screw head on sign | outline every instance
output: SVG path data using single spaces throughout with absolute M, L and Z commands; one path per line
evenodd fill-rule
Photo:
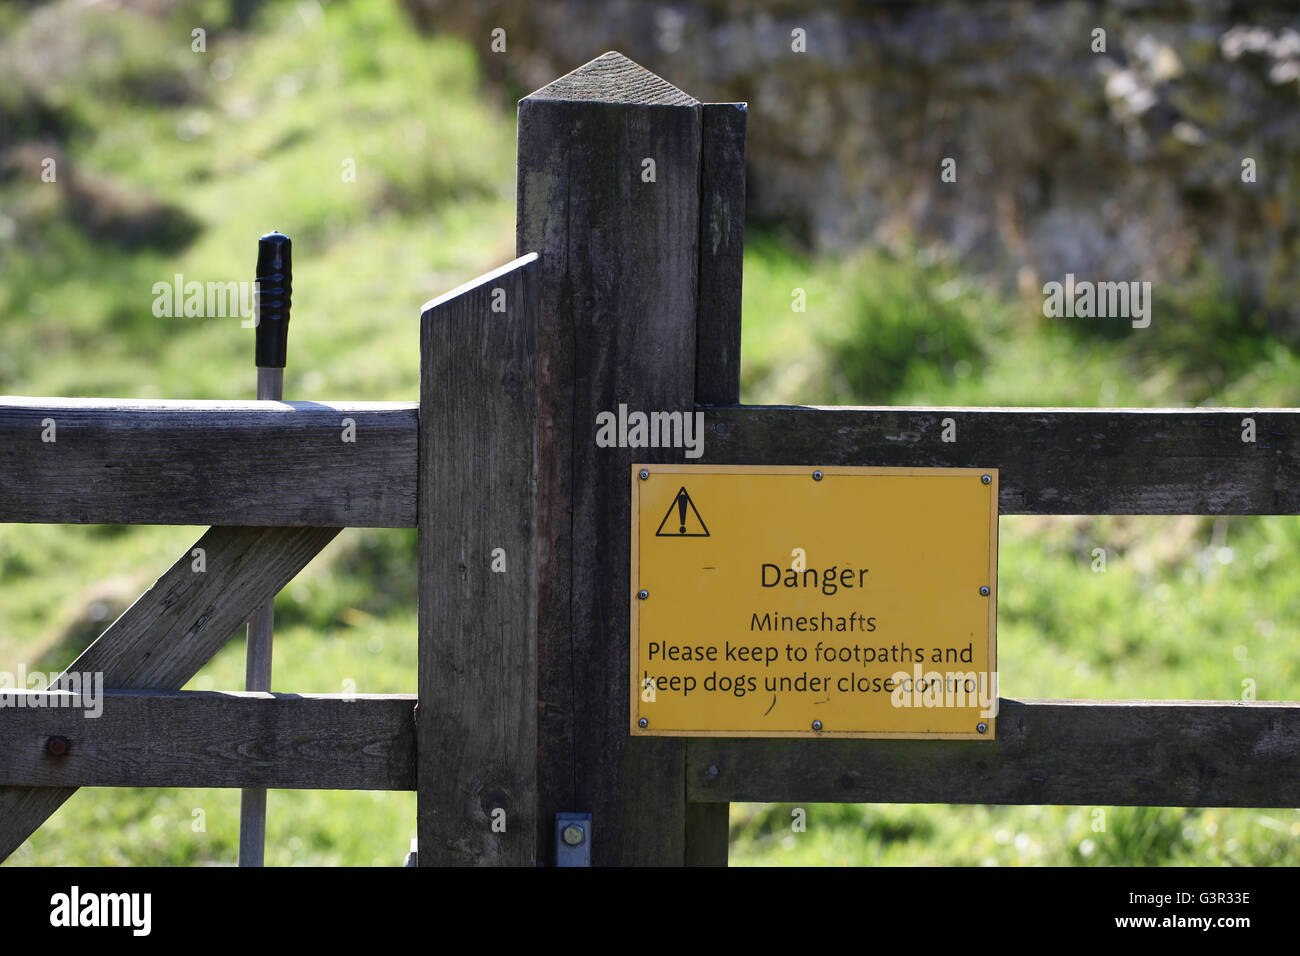
M 989 586 L 981 586 L 979 593 L 983 596 L 988 596 L 991 592 Z
M 992 480 L 990 475 L 985 474 L 981 476 L 982 483 L 987 485 L 991 484 L 991 480 Z
M 570 824 L 565 826 L 562 832 L 562 838 L 565 844 L 569 846 L 574 847 L 581 845 L 585 839 L 585 831 L 580 825 L 574 824 Z
M 648 598 L 649 594 L 648 590 L 643 589 L 638 592 L 638 599 L 644 600 Z
M 988 728 L 986 723 L 982 722 L 977 724 L 977 732 L 981 734 L 986 733 Z
M 818 720 L 814 720 L 812 723 L 812 729 L 815 731 L 821 731 L 823 727 L 822 721 Z
M 638 726 L 643 729 L 648 728 L 648 719 L 643 717 L 638 720 Z
M 819 470 L 815 470 L 812 476 L 815 481 L 821 481 L 823 478 L 823 472 Z
M 649 471 L 645 469 L 641 469 L 639 472 L 639 478 L 642 480 L 647 480 L 649 476 Z
M 56 757 L 63 756 L 68 752 L 70 744 L 66 737 L 56 735 L 48 738 L 46 744 L 46 749 L 49 754 Z

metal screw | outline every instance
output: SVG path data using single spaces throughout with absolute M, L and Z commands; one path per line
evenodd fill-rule
M 981 586 L 979 593 L 983 596 L 987 596 L 991 593 L 989 586 Z
M 66 737 L 56 735 L 48 738 L 46 744 L 46 749 L 49 754 L 56 757 L 65 755 L 69 751 L 70 743 Z
M 986 474 L 981 476 L 982 483 L 986 485 L 991 484 L 991 476 Z
M 639 478 L 642 480 L 646 480 L 649 476 L 649 472 L 645 469 L 641 469 L 639 472 Z
M 707 769 L 706 773 L 710 777 L 717 777 L 719 774 L 719 768 L 715 765 L 710 765 Z
M 814 720 L 812 723 L 812 729 L 815 731 L 821 731 L 823 726 L 822 721 L 818 720 Z
M 823 478 L 823 472 L 819 470 L 815 470 L 812 476 L 815 481 L 821 481 Z
M 643 717 L 638 720 L 638 726 L 643 729 L 648 727 L 648 719 Z
M 638 599 L 644 600 L 648 598 L 649 594 L 648 590 L 643 589 L 638 592 Z
M 986 733 L 988 728 L 986 723 L 980 721 L 977 725 L 977 732 L 981 734 Z
M 562 838 L 564 843 L 569 846 L 574 847 L 581 845 L 585 839 L 585 831 L 579 824 L 570 824 L 565 826 L 562 832 Z

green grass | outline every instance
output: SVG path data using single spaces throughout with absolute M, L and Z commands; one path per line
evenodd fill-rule
M 197 281 L 249 279 L 259 233 L 278 227 L 295 239 L 294 319 L 284 393 L 303 400 L 413 399 L 417 392 L 417 319 L 420 303 L 513 257 L 513 111 L 480 87 L 476 53 L 460 41 L 417 36 L 389 2 L 331 2 L 317 18 L 308 4 L 268 3 L 247 33 L 228 26 L 225 3 L 208 2 L 154 19 L 137 12 L 56 2 L 27 17 L 0 7 L 0 108 L 16 141 L 0 148 L 0 393 L 234 399 L 253 395 L 252 336 L 233 319 L 155 319 L 151 286 L 178 273 Z M 812 259 L 771 234 L 751 233 L 745 255 L 743 393 L 746 402 L 974 405 L 1297 405 L 1300 360 L 1210 274 L 1179 293 L 1160 291 L 1152 330 L 1088 327 L 1042 318 L 1040 304 L 983 284 L 945 263 L 866 252 Z M 1012 697 L 1241 699 L 1247 678 L 1261 701 L 1300 698 L 1300 526 L 1293 518 L 1005 518 L 1000 522 L 999 690 Z M 734 864 L 1288 864 L 1300 863 L 1300 814 L 1292 810 L 808 805 L 805 830 L 792 830 L 791 805 L 732 807 Z M 304 692 L 414 692 L 416 542 L 412 531 L 347 530 L 278 597 L 274 690 Z M 191 545 L 202 529 L 0 525 L 0 669 L 57 669 Z M 230 865 L 237 858 L 238 796 L 234 791 L 81 790 L 8 864 Z M 267 861 L 279 864 L 396 865 L 414 834 L 413 794 L 274 792 L 269 799 Z M 244 643 L 240 634 L 188 685 L 196 690 L 242 688 Z M 85 204 L 156 228 L 127 246 L 88 224 Z M 210 25 L 207 54 L 191 53 L 189 32 L 197 16 Z M 39 183 L 40 159 L 58 155 L 60 182 Z M 794 289 L 804 290 L 806 311 L 793 312 Z M 344 161 L 355 160 L 356 183 L 343 179 Z M 1105 549 L 1105 571 L 1094 570 L 1094 548 Z
M 1127 866 L 1182 865 L 1293 865 L 1300 822 L 1295 811 L 1235 810 L 1191 810 L 1164 808 L 991 807 L 965 806 L 792 804 L 774 805 L 738 804 L 732 807 L 732 865 L 841 866 L 845 865 L 1014 866 L 1020 865 Z M 806 811 L 802 831 L 797 830 L 796 808 Z
M 190 15 L 160 22 L 129 12 L 55 11 L 70 34 L 120 55 L 63 60 L 39 87 L 72 132 L 64 141 L 26 149 L 33 157 L 59 150 L 59 179 L 71 176 L 181 210 L 203 226 L 189 243 L 128 251 L 85 234 L 62 186 L 19 176 L 0 180 L 0 209 L 13 225 L 0 242 L 0 392 L 31 395 L 232 398 L 253 396 L 252 337 L 235 319 L 154 318 L 152 284 L 178 273 L 201 282 L 251 279 L 258 234 L 279 227 L 295 241 L 294 315 L 285 393 L 297 399 L 412 399 L 418 387 L 418 313 L 423 301 L 513 257 L 513 118 L 480 103 L 475 55 L 461 42 L 414 36 L 393 4 L 330 4 L 322 20 L 304 20 L 295 4 L 271 4 L 249 34 L 220 30 L 220 4 L 214 4 L 206 56 L 189 52 Z M 386 692 L 415 692 L 415 539 L 412 531 L 345 530 L 278 598 L 274 690 L 301 692 Z M 192 544 L 203 529 L 0 526 L 0 669 L 55 670 Z M 11 859 L 10 864 L 232 864 L 237 856 L 238 794 L 232 791 L 82 790 Z M 414 835 L 414 794 L 274 791 L 268 800 L 268 863 L 398 865 Z M 242 688 L 244 644 L 240 634 L 188 685 L 192 689 Z M 193 99 L 168 106 L 138 95 L 150 81 L 111 82 L 116 64 L 138 76 L 186 77 Z M 19 27 L 5 44 L 1 67 L 33 38 Z M 355 160 L 356 182 L 343 180 L 343 161 Z M 212 75 L 217 59 L 229 62 L 229 78 Z M 204 810 L 204 830 L 195 830 L 195 809 Z

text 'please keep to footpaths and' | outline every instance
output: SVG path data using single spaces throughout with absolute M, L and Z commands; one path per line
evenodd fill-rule
M 996 469 L 671 465 L 633 465 L 631 479 L 631 734 L 664 736 L 873 737 L 994 739 L 996 724 L 997 473 Z

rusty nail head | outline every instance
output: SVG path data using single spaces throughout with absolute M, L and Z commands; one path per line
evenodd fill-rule
M 68 739 L 62 736 L 55 735 L 48 738 L 46 744 L 46 749 L 49 754 L 57 757 L 65 755 L 68 751 L 70 746 Z

